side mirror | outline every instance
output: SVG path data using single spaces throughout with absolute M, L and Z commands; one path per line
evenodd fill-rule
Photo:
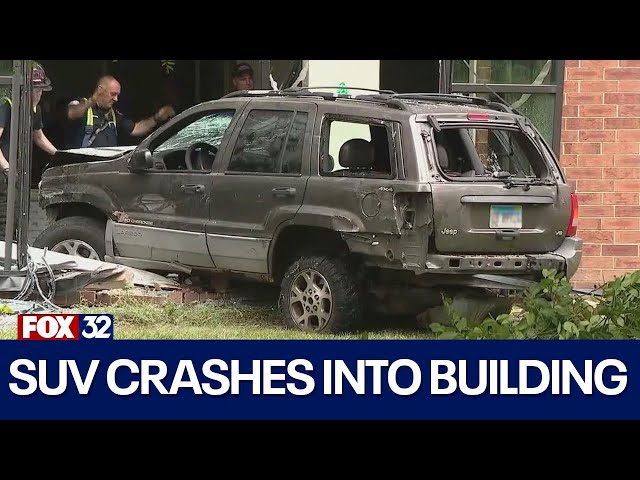
M 143 149 L 139 150 L 136 150 L 132 155 L 129 160 L 128 166 L 131 171 L 143 171 L 149 169 L 153 167 L 153 161 L 151 152 L 147 149 Z

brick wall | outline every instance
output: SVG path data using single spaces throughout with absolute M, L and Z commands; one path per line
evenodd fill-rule
M 567 60 L 565 73 L 561 162 L 578 195 L 580 204 L 578 234 L 585 242 L 584 256 L 579 270 L 574 278 L 574 285 L 581 287 L 599 285 L 629 271 L 640 269 L 640 67 L 640 61 L 614 60 Z

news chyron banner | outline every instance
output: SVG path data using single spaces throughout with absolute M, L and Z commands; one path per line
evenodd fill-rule
M 640 419 L 640 347 L 636 341 L 396 340 L 184 340 L 113 340 L 113 315 L 36 315 L 21 315 L 18 320 L 18 339 L 0 342 L 0 419 L 329 419 L 455 419 Z

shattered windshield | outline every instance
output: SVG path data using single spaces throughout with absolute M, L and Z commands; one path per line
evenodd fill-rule
M 501 179 L 509 178 L 526 179 L 544 179 L 548 176 L 549 171 L 545 160 L 530 138 L 520 130 L 514 129 L 484 127 L 482 128 L 444 128 L 439 132 L 435 132 L 435 139 L 439 165 L 444 174 L 448 177 L 482 177 L 487 180 L 496 178 Z
M 234 110 L 218 111 L 207 115 L 198 119 L 187 125 L 157 147 L 155 151 L 158 152 L 176 149 L 185 149 L 194 144 L 200 142 L 204 142 L 215 147 L 219 146 L 226 131 L 234 115 Z

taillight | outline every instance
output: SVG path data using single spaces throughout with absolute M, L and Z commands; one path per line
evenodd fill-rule
M 576 193 L 571 193 L 571 211 L 566 236 L 571 238 L 577 234 L 578 220 L 578 198 Z

